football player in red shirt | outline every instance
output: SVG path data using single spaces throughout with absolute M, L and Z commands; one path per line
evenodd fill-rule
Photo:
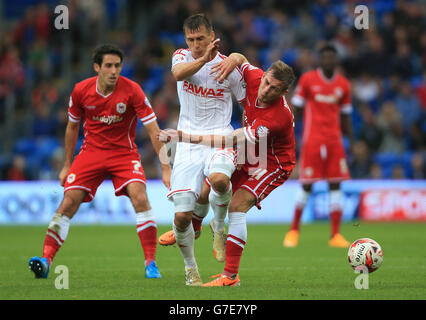
M 353 139 L 351 120 L 350 116 L 352 111 L 350 87 L 349 81 L 342 75 L 337 72 L 338 59 L 336 49 L 329 44 L 320 49 L 319 68 L 305 73 L 301 76 L 292 99 L 292 104 L 295 108 L 295 114 L 296 122 L 304 107 L 303 128 L 303 135 L 301 148 L 299 172 L 299 179 L 303 187 L 297 196 L 294 217 L 289 231 L 286 235 L 283 242 L 284 247 L 294 247 L 298 245 L 299 231 L 299 224 L 303 210 L 311 193 L 313 183 L 322 179 L 326 180 L 329 184 L 329 204 L 331 228 L 331 237 L 328 244 L 333 247 L 348 247 L 350 243 L 339 233 L 342 213 L 342 194 L 340 188 L 340 182 L 350 178 L 350 174 L 346 160 L 342 137 L 342 132 L 348 136 L 351 146 Z
M 30 258 L 29 267 L 35 274 L 35 278 L 47 278 L 50 266 L 57 252 L 67 237 L 71 219 L 77 211 L 81 203 L 91 201 L 94 197 L 98 187 L 109 175 L 112 179 L 116 196 L 125 195 L 129 197 L 136 212 L 137 231 L 145 256 L 145 277 L 150 278 L 161 278 L 155 259 L 157 228 L 152 210 L 146 194 L 146 179 L 134 139 L 138 118 L 142 121 L 149 135 L 154 148 L 160 158 L 160 151 L 164 144 L 156 139 L 159 129 L 154 111 L 140 86 L 135 82 L 120 75 L 122 67 L 123 54 L 120 49 L 110 45 L 104 45 L 96 48 L 93 58 L 97 76 L 86 79 L 76 84 L 70 98 L 68 111 L 69 119 L 65 134 L 65 164 L 59 175 L 60 182 L 64 189 L 64 197 L 48 227 L 43 248 L 43 256 Z M 161 161 L 163 183 L 169 188 L 171 169 L 166 156 Z M 78 155 L 72 160 L 78 136 L 81 120 L 84 120 L 84 140 Z
M 233 196 L 229 208 L 229 224 L 225 256 L 225 265 L 223 273 L 213 276 L 214 279 L 202 286 L 236 286 L 240 285 L 238 273 L 240 261 L 247 238 L 246 214 L 255 204 L 260 210 L 260 202 L 264 199 L 276 188 L 284 183 L 290 175 L 295 165 L 295 146 L 293 113 L 284 96 L 295 78 L 292 68 L 281 61 L 276 62 L 265 72 L 249 64 L 245 57 L 234 52 L 227 58 L 213 67 L 212 73 L 217 73 L 216 80 L 223 81 L 235 67 L 241 67 L 246 85 L 246 97 L 243 103 L 245 112 L 244 127 L 236 130 L 228 136 L 214 135 L 191 135 L 181 131 L 169 129 L 160 132 L 159 139 L 163 141 L 173 140 L 200 144 L 218 147 L 237 147 L 240 153 L 246 154 L 241 147 L 247 145 L 247 157 L 244 162 L 237 161 L 242 167 L 232 175 Z

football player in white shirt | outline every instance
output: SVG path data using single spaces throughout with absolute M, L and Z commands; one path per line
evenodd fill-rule
M 217 261 L 224 262 L 225 258 L 225 219 L 229 202 L 232 196 L 232 188 L 230 179 L 236 167 L 236 153 L 232 146 L 228 148 L 212 148 L 207 146 L 178 143 L 173 166 L 170 191 L 167 198 L 174 202 L 175 216 L 172 230 L 160 236 L 159 241 L 163 246 L 177 243 L 184 259 L 186 275 L 186 285 L 198 286 L 202 284 L 194 254 L 194 238 L 199 236 L 202 221 L 209 211 L 209 201 L 214 213 L 214 219 L 209 223 L 214 236 L 213 245 L 213 252 Z M 245 84 L 240 70 L 235 69 L 225 81 L 219 83 L 211 72 L 211 68 L 227 57 L 218 52 L 219 39 L 215 39 L 215 34 L 209 20 L 202 14 L 197 14 L 187 18 L 184 23 L 183 28 L 188 49 L 180 49 L 175 52 L 172 59 L 172 72 L 177 82 L 177 88 L 180 104 L 180 113 L 178 125 L 178 129 L 195 134 L 229 134 L 234 130 L 230 124 L 232 113 L 232 93 L 240 103 L 245 99 Z

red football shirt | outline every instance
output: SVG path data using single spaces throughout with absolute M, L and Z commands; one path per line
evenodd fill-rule
M 137 121 L 139 117 L 144 125 L 156 120 L 155 114 L 145 94 L 139 85 L 135 82 L 125 77 L 120 76 L 113 92 L 105 96 L 98 91 L 97 84 L 98 77 L 96 76 L 82 81 L 76 84 L 70 98 L 68 111 L 69 121 L 77 122 L 84 118 L 84 139 L 81 150 L 88 149 L 101 149 L 137 151 L 137 147 L 134 141 Z
M 335 139 L 342 140 L 340 122 L 340 114 L 344 112 L 348 114 L 352 112 L 350 85 L 349 81 L 343 76 L 337 73 L 330 79 L 326 78 L 321 69 L 319 68 L 305 73 L 301 76 L 292 99 L 292 104 L 297 107 L 305 107 L 303 119 L 303 141 L 312 140 L 321 143 Z
M 264 72 L 260 69 L 249 64 L 249 62 L 242 65 L 243 76 L 246 83 L 246 98 L 244 101 L 245 119 L 246 125 L 243 130 L 248 141 L 257 144 L 262 136 L 267 138 L 267 169 L 271 170 L 279 168 L 290 172 L 294 167 L 296 162 L 293 113 L 284 96 L 280 98 L 272 105 L 266 108 L 257 105 L 257 101 L 258 89 Z

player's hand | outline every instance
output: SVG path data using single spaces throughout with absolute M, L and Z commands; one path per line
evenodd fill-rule
M 61 186 L 64 186 L 66 177 L 67 177 L 69 171 L 71 166 L 69 165 L 64 165 L 64 166 L 60 172 L 59 174 L 59 178 Z
M 237 68 L 238 62 L 232 57 L 228 57 L 212 67 L 211 70 L 210 74 L 216 74 L 214 79 L 218 81 L 220 83 L 224 81 L 235 68 L 236 66 Z
M 172 129 L 166 129 L 164 130 L 160 130 L 158 134 L 157 135 L 158 140 L 165 143 L 170 142 L 179 142 L 179 134 L 178 130 Z
M 207 47 L 205 54 L 203 55 L 203 59 L 205 63 L 206 63 L 213 59 L 217 54 L 219 46 L 220 39 L 218 38 L 211 42 Z

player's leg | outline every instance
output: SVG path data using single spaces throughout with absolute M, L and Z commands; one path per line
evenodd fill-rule
M 208 175 L 208 181 L 211 187 L 209 198 L 210 204 L 214 213 L 213 221 L 210 222 L 210 226 L 213 234 L 213 253 L 217 261 L 222 262 L 225 260 L 225 245 L 226 241 L 225 226 L 225 219 L 228 211 L 228 207 L 232 197 L 232 190 L 231 177 L 236 168 L 235 157 L 235 153 L 233 149 L 216 149 L 213 153 L 211 158 L 208 163 L 208 168 L 206 172 Z
M 192 223 L 194 231 L 194 238 L 197 239 L 201 236 L 202 224 L 203 220 L 209 211 L 209 200 L 210 187 L 208 183 L 204 182 L 202 190 L 199 197 L 196 202 L 195 205 L 192 217 Z M 173 229 L 164 233 L 160 236 L 158 240 L 161 245 L 166 246 L 172 245 L 176 243 L 175 235 Z
M 244 247 L 247 240 L 247 233 L 246 214 L 256 203 L 257 199 L 252 193 L 245 189 L 240 188 L 234 194 L 229 206 L 229 219 L 228 234 L 226 244 L 226 261 L 223 273 L 212 277 L 216 278 L 210 282 L 203 285 L 204 286 L 238 286 L 240 282 L 238 274 L 240 262 Z
M 329 197 L 329 204 L 331 233 L 331 237 L 329 241 L 329 245 L 333 247 L 339 247 L 346 248 L 350 246 L 350 242 L 345 239 L 340 233 L 340 229 L 342 214 L 342 193 L 340 187 L 340 182 L 329 183 L 330 188 Z
M 29 260 L 29 267 L 34 273 L 36 278 L 47 278 L 50 267 L 56 254 L 63 244 L 67 237 L 71 219 L 77 211 L 80 205 L 88 194 L 87 191 L 76 189 L 65 191 L 64 197 L 61 203 L 48 226 L 43 247 L 43 253 L 42 257 L 35 256 Z
M 340 140 L 338 141 L 331 141 L 327 146 L 327 160 L 326 177 L 329 183 L 329 207 L 331 231 L 331 238 L 329 241 L 329 245 L 333 247 L 339 247 L 346 248 L 351 244 L 340 234 L 340 227 L 343 208 L 342 202 L 343 198 L 340 186 L 341 181 L 351 178 L 350 176 L 347 164 L 343 145 Z
M 194 230 L 195 235 L 195 239 L 198 239 L 201 234 L 202 224 L 203 220 L 207 215 L 209 211 L 209 201 L 210 187 L 208 183 L 204 182 L 202 190 L 199 197 L 196 202 L 195 205 L 192 217 L 192 223 Z
M 304 209 L 306 205 L 311 194 L 312 184 L 307 183 L 302 185 L 302 188 L 297 191 L 295 202 L 295 206 L 292 223 L 291 224 L 290 229 L 287 233 L 284 238 L 283 245 L 285 247 L 296 247 L 298 244 L 300 223 Z
M 196 198 L 193 192 L 181 192 L 173 195 L 173 199 L 175 210 L 175 215 L 173 225 L 173 229 L 178 247 L 184 260 L 186 279 L 186 285 L 193 286 L 200 286 L 202 283 L 199 273 L 194 253 L 194 238 L 195 234 L 192 222 L 192 217 L 195 206 Z
M 42 274 L 38 273 L 37 265 L 49 266 L 52 262 L 55 256 L 67 237 L 70 223 L 70 219 L 74 216 L 82 202 L 89 202 L 94 198 L 97 188 L 101 184 L 105 177 L 105 172 L 103 172 L 102 163 L 104 158 L 104 154 L 99 152 L 94 153 L 89 151 L 84 151 L 75 157 L 64 184 L 64 197 L 61 203 L 53 217 L 48 227 L 43 247 L 43 258 L 35 257 L 29 260 L 30 267 L 34 272 L 37 277 L 47 277 L 48 271 Z
M 299 167 L 299 180 L 302 185 L 302 189 L 299 190 L 296 196 L 295 206 L 292 223 L 289 230 L 284 238 L 283 243 L 283 247 L 294 247 L 298 246 L 300 221 L 305 207 L 311 194 L 312 186 L 313 183 L 323 178 L 325 158 L 324 147 L 320 144 L 313 141 L 305 141 L 301 148 L 301 151 Z
M 127 193 L 135 210 L 136 216 L 136 229 L 144 253 L 145 261 L 145 276 L 148 278 L 161 278 L 156 262 L 157 231 L 157 227 L 152 209 L 149 202 L 146 192 L 146 187 L 144 183 L 138 182 L 133 182 L 126 186 Z

